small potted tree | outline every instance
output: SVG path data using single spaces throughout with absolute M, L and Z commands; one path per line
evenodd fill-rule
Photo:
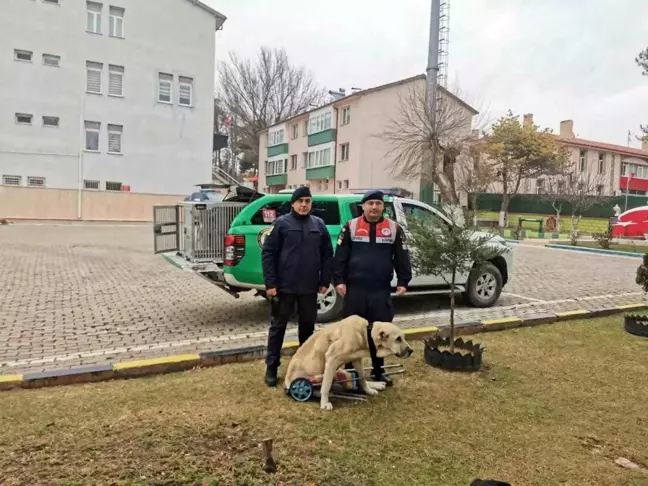
M 409 235 L 410 254 L 413 268 L 421 274 L 440 276 L 450 287 L 450 336 L 430 339 L 425 341 L 425 358 L 429 365 L 449 370 L 478 370 L 481 365 L 483 349 L 480 344 L 475 344 L 471 341 L 464 342 L 462 338 L 456 339 L 455 323 L 456 283 L 459 276 L 467 276 L 511 249 L 506 246 L 493 240 L 498 235 L 480 232 L 455 224 L 449 225 L 439 219 L 428 217 L 417 217 L 412 215 L 407 218 L 407 228 Z
M 637 336 L 648 337 L 648 317 L 643 315 L 631 315 L 624 315 L 624 327 L 627 332 Z M 644 254 L 642 264 L 637 269 L 635 281 L 637 284 L 641 286 L 644 292 L 648 292 L 648 254 Z

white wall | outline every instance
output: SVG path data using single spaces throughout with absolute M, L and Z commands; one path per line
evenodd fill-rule
M 1 0 L 0 5 L 0 173 L 21 176 L 45 176 L 47 187 L 74 188 L 78 187 L 80 167 L 83 179 L 105 181 L 122 182 L 136 192 L 177 194 L 190 192 L 194 185 L 211 181 L 214 72 L 214 48 L 215 21 L 212 15 L 187 0 L 112 0 L 103 4 L 102 35 L 87 33 L 85 4 L 84 0 L 60 0 L 60 5 L 53 5 L 41 0 Z M 85 93 L 85 61 L 104 63 L 102 83 L 104 95 Z M 107 97 L 108 64 L 125 66 L 124 98 Z M 125 8 L 125 39 L 108 37 L 108 4 Z M 84 152 L 83 119 L 101 122 L 100 153 Z M 157 103 L 157 78 L 160 71 L 175 75 L 174 105 Z M 107 155 L 107 127 L 108 123 L 124 126 L 122 155 Z M 192 108 L 177 105 L 177 75 L 194 78 Z M 34 51 L 32 64 L 13 61 L 14 48 Z M 41 115 L 60 116 L 60 128 L 41 128 Z M 61 67 L 49 67 L 42 64 L 43 52 L 61 56 Z M 34 114 L 32 126 L 15 125 L 15 112 Z

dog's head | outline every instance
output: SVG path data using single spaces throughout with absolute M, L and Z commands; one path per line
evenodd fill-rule
M 404 333 L 399 327 L 392 323 L 386 322 L 374 322 L 371 334 L 374 342 L 376 346 L 377 356 L 383 358 L 388 356 L 395 355 L 401 358 L 407 358 L 412 354 L 413 350 L 406 341 Z

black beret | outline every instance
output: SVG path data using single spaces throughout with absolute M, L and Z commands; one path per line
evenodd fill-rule
M 302 198 L 307 197 L 312 198 L 312 196 L 309 187 L 305 186 L 300 186 L 294 191 L 291 197 L 291 203 L 293 203 L 299 199 Z
M 378 190 L 370 190 L 365 193 L 363 199 L 362 197 L 361 203 L 365 203 L 366 201 L 373 200 L 378 200 L 383 201 L 384 195 L 382 191 Z

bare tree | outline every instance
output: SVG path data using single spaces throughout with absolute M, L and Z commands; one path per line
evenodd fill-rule
M 466 144 L 471 138 L 472 119 L 475 113 L 453 97 L 459 98 L 458 93 L 452 93 L 442 90 L 439 98 L 435 117 L 429 105 L 425 83 L 412 83 L 406 93 L 400 97 L 397 115 L 390 120 L 385 131 L 378 136 L 391 146 L 386 155 L 392 160 L 391 173 L 395 178 L 419 181 L 424 185 L 435 184 L 439 189 L 442 201 L 452 213 L 460 209 L 460 198 L 456 182 L 456 168 L 460 155 L 467 149 Z
M 316 83 L 311 73 L 303 67 L 298 67 L 291 64 L 285 50 L 262 47 L 255 62 L 241 59 L 234 53 L 230 53 L 229 62 L 221 62 L 218 67 L 220 90 L 220 97 L 223 107 L 231 117 L 233 125 L 240 131 L 240 150 L 247 153 L 247 160 L 259 161 L 259 132 L 279 121 L 306 111 L 312 105 L 321 103 L 325 98 L 325 93 Z
M 572 245 L 576 245 L 580 236 L 579 226 L 584 213 L 591 208 L 604 203 L 602 193 L 605 186 L 605 178 L 603 174 L 593 174 L 589 172 L 583 173 L 567 173 L 548 177 L 544 198 L 551 201 L 557 215 L 557 231 L 560 231 L 560 217 L 563 207 L 567 206 L 570 212 L 571 220 L 570 238 Z
M 639 53 L 635 59 L 636 64 L 642 69 L 642 75 L 648 76 L 648 47 Z M 640 127 L 644 134 L 640 139 L 645 141 L 648 140 L 648 125 L 640 126 Z
M 456 187 L 460 193 L 466 194 L 468 200 L 464 210 L 464 218 L 467 224 L 472 224 L 472 226 L 477 226 L 478 209 L 478 197 L 480 193 L 487 192 L 496 180 L 496 175 L 491 161 L 486 157 L 485 150 L 485 139 L 479 137 L 479 133 L 475 130 L 472 138 L 465 141 L 462 147 L 462 151 L 457 161 L 455 177 L 456 181 Z

